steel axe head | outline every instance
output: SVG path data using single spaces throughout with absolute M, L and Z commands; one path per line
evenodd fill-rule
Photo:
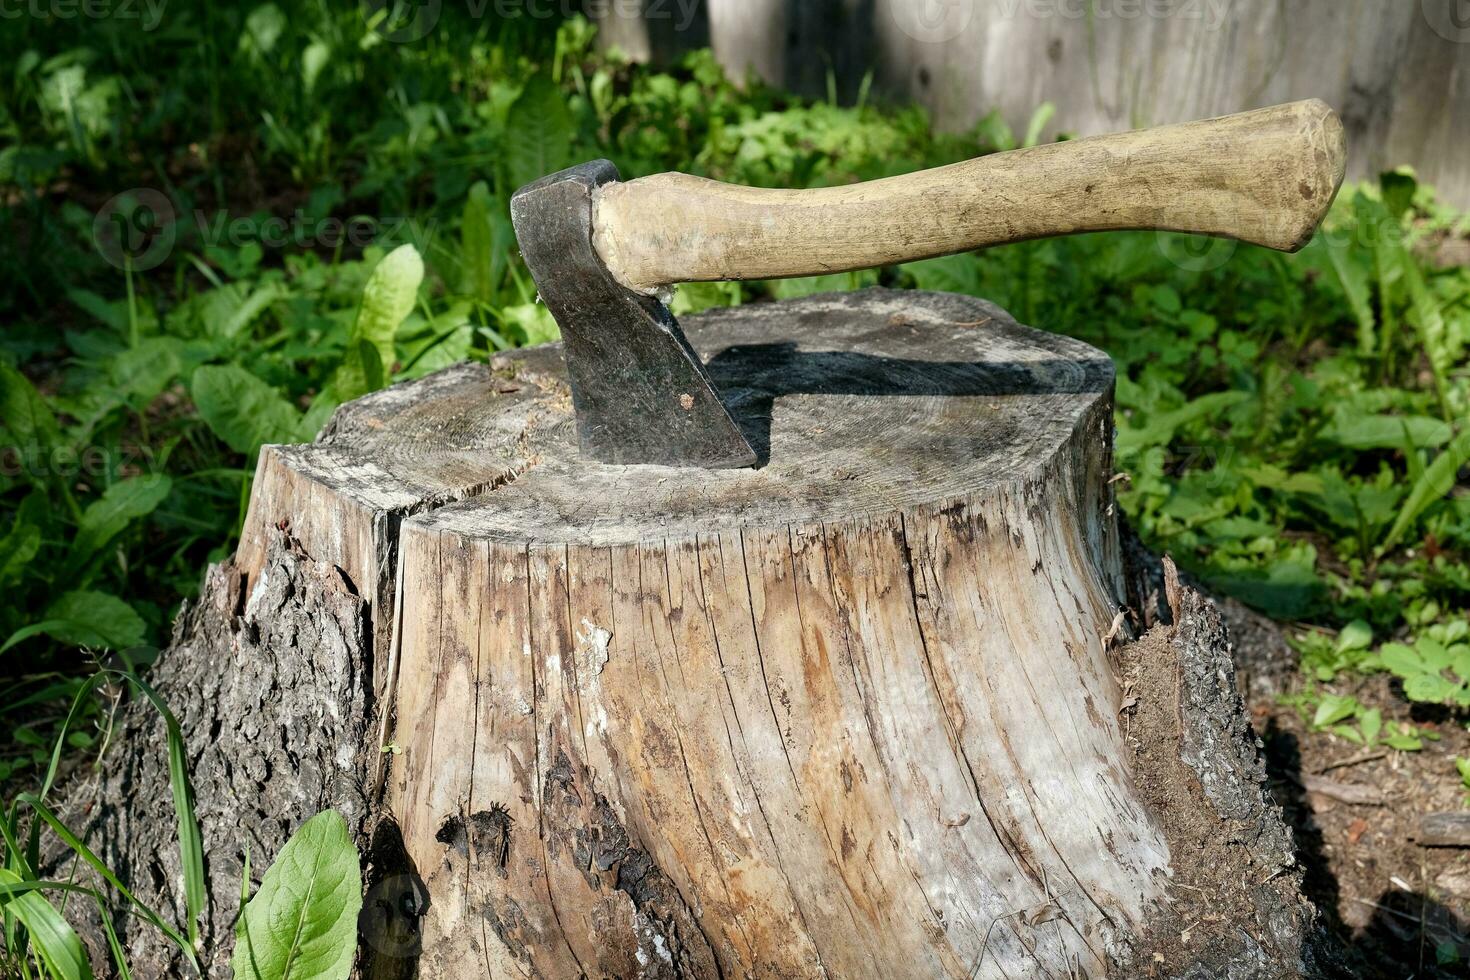
M 756 463 L 755 453 L 724 406 L 704 366 L 672 314 L 659 299 L 633 291 L 614 279 L 592 244 L 594 190 L 619 178 L 612 163 L 599 159 L 546 177 L 519 189 L 511 198 L 511 214 L 520 249 L 541 295 L 561 329 L 581 451 L 593 459 L 616 464 L 639 463 L 708 468 L 744 467 Z

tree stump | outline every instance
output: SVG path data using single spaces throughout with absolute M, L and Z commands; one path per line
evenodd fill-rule
M 608 466 L 581 459 L 557 349 L 531 348 L 388 389 L 344 407 L 316 444 L 264 450 L 241 549 L 229 572 L 238 631 L 263 603 L 279 619 L 284 545 L 330 575 L 363 608 L 361 690 L 373 718 L 367 744 L 339 756 L 347 801 L 372 800 L 378 817 L 354 824 L 371 849 L 362 966 L 365 976 L 708 977 L 1067 977 L 1108 973 L 1219 976 L 1246 961 L 1273 975 L 1307 968 L 1311 909 L 1299 903 L 1290 839 L 1265 795 L 1253 738 L 1235 695 L 1223 633 L 1204 602 L 1148 644 L 1124 646 L 1125 569 L 1111 495 L 1112 363 L 1079 341 L 1024 328 L 990 303 L 951 295 L 870 290 L 690 316 L 684 325 L 762 460 L 757 469 L 710 471 Z M 1248 890 L 1201 913 L 1215 924 L 1182 923 L 1170 877 L 1197 892 Z M 216 920 L 228 921 L 239 865 L 223 852 L 211 865 Z M 296 821 L 336 798 L 322 779 L 279 811 L 274 820 Z M 1134 730 L 1142 690 L 1158 718 Z M 1167 808 L 1208 816 L 1207 834 Z

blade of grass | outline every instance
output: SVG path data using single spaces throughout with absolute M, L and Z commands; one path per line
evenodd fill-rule
M 58 731 L 50 762 L 38 794 L 40 798 L 44 799 L 53 785 L 66 744 L 66 737 L 73 723 L 92 691 L 106 678 L 105 674 L 99 672 L 86 680 L 77 692 L 67 715 Z
M 137 898 L 90 848 L 82 841 L 41 801 L 31 793 L 24 793 L 17 796 L 17 801 L 31 808 L 67 846 L 82 858 L 95 872 L 124 898 L 142 918 L 158 929 L 183 952 L 196 971 L 200 968 L 193 947 L 187 939 L 153 910 Z
M 51 903 L 38 892 L 38 887 L 27 887 L 15 892 L 0 891 L 0 902 L 27 930 L 29 948 L 37 954 L 51 976 L 60 980 L 91 980 L 93 975 L 84 949 L 76 933 Z M 41 883 L 23 882 L 17 873 L 8 869 L 0 869 L 0 887 L 17 884 L 39 887 Z
M 186 926 L 191 947 L 197 949 L 199 941 L 198 921 L 208 902 L 202 854 L 202 841 L 193 805 L 192 788 L 189 781 L 182 732 L 177 720 L 167 705 L 154 689 L 134 673 L 127 671 L 118 671 L 151 702 L 165 722 L 167 734 L 170 782 L 178 824 L 179 846 L 188 918 Z
M 1470 430 L 1466 430 L 1448 445 L 1423 472 L 1410 491 L 1394 524 L 1379 548 L 1379 554 L 1383 554 L 1393 547 L 1429 506 L 1450 492 L 1454 486 L 1458 470 L 1470 460 Z
M 99 917 L 101 921 L 115 968 L 117 980 L 131 980 L 131 974 L 126 957 L 113 927 L 110 916 L 106 907 L 100 896 L 95 896 Z

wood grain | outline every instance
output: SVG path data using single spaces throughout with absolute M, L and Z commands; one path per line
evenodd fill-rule
M 459 386 L 523 385 L 482 410 L 475 427 L 514 438 L 517 477 L 489 491 L 405 519 L 401 532 L 403 606 L 388 801 L 431 897 L 419 975 L 666 976 L 969 976 L 984 948 L 980 977 L 1103 969 L 1109 930 L 1142 927 L 1169 857 L 1156 825 L 1136 803 L 1116 715 L 1119 696 L 1102 639 L 1118 601 L 1118 544 L 1107 515 L 1111 372 L 1105 359 L 1080 342 L 1027 330 L 983 300 L 876 291 L 693 317 L 687 326 L 767 458 L 760 470 L 712 472 L 600 465 L 577 458 L 559 365 L 542 350 L 503 357 L 500 376 L 462 368 Z M 401 394 L 387 407 L 364 400 L 339 419 L 333 436 L 375 456 L 387 470 L 420 473 L 434 409 L 403 410 Z M 1051 904 L 1061 923 L 1032 926 L 1008 912 Z
M 646 293 L 675 282 L 808 276 L 914 260 L 1046 236 L 1108 230 L 1159 229 L 1230 237 L 1292 252 L 1306 243 L 1327 211 L 1343 179 L 1346 151 L 1342 125 L 1333 109 L 1316 99 L 1231 116 L 1018 150 L 916 173 L 852 185 L 806 190 L 775 190 L 731 185 L 673 172 L 603 186 L 595 198 L 594 246 L 622 284 Z

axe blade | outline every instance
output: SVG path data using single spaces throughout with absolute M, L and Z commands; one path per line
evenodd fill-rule
M 511 215 L 522 254 L 541 295 L 561 329 L 581 451 L 592 459 L 615 464 L 648 464 L 708 468 L 746 467 L 755 464 L 757 456 L 724 406 L 702 362 L 668 308 L 656 298 L 637 293 L 616 281 L 592 246 L 592 196 L 596 187 L 619 178 L 612 163 L 601 159 L 557 173 L 520 188 L 511 199 Z

